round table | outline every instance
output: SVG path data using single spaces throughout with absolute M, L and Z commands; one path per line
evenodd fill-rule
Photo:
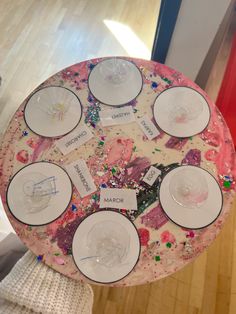
M 173 86 L 186 86 L 194 89 L 204 96 L 208 103 L 211 111 L 210 121 L 206 129 L 200 134 L 187 138 L 179 138 L 168 135 L 160 130 L 159 136 L 149 142 L 138 125 L 133 124 L 103 128 L 99 120 L 99 112 L 104 105 L 100 103 L 93 97 L 88 88 L 88 75 L 97 63 L 104 59 L 95 59 L 78 63 L 63 70 L 52 76 L 36 89 L 53 85 L 66 87 L 74 92 L 81 101 L 83 114 L 82 119 L 94 133 L 94 138 L 79 148 L 64 157 L 55 145 L 56 139 L 40 137 L 32 132 L 26 125 L 24 118 L 24 108 L 29 97 L 23 102 L 13 117 L 3 138 L 0 159 L 1 180 L 0 185 L 1 195 L 5 211 L 15 231 L 28 248 L 35 253 L 39 262 L 43 261 L 58 272 L 77 280 L 90 281 L 81 274 L 74 263 L 71 252 L 73 235 L 81 221 L 88 215 L 99 209 L 99 189 L 88 197 L 80 198 L 78 192 L 74 187 L 72 199 L 66 211 L 60 217 L 50 224 L 36 227 L 23 224 L 13 217 L 6 204 L 6 192 L 9 181 L 14 174 L 27 164 L 38 161 L 44 160 L 53 162 L 63 167 L 79 158 L 85 159 L 97 186 L 111 182 L 113 187 L 127 187 L 126 182 L 132 182 L 132 188 L 139 190 L 139 183 L 147 167 L 158 164 L 164 171 L 181 164 L 200 166 L 212 174 L 217 180 L 222 188 L 224 203 L 222 212 L 215 222 L 203 229 L 193 230 L 181 228 L 169 220 L 162 211 L 158 199 L 157 186 L 151 187 L 138 195 L 138 210 L 134 212 L 124 212 L 134 223 L 139 233 L 141 245 L 141 251 L 138 263 L 129 275 L 110 286 L 126 286 L 144 284 L 157 280 L 173 273 L 192 261 L 212 243 L 221 229 L 229 213 L 233 199 L 235 188 L 236 168 L 234 148 L 229 130 L 220 112 L 204 91 L 182 74 L 164 65 L 155 62 L 129 58 L 124 58 L 133 62 L 140 69 L 143 79 L 143 88 L 137 98 L 130 103 L 137 117 L 147 114 L 153 119 L 153 105 L 156 98 L 162 91 Z

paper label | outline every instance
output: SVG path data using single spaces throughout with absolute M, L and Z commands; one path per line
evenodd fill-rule
M 99 114 L 102 126 L 108 126 L 124 124 L 130 123 L 135 121 L 135 117 L 133 112 L 133 108 L 130 106 L 126 106 L 126 107 L 110 109 L 105 110 L 101 111 L 100 112 Z
M 158 136 L 160 133 L 159 131 L 151 120 L 147 115 L 146 115 L 141 118 L 139 118 L 137 119 L 138 123 L 142 130 L 149 140 L 151 140 Z
M 157 178 L 161 173 L 161 171 L 155 167 L 153 166 L 151 166 L 146 174 L 143 179 L 143 181 L 151 186 L 152 186 L 154 182 L 155 182 Z
M 87 166 L 86 162 L 83 160 L 78 160 L 66 166 L 65 167 L 70 177 L 76 188 L 81 196 L 82 197 L 89 195 L 97 190 L 92 177 Z
M 88 141 L 93 137 L 93 135 L 89 128 L 85 125 L 82 125 L 72 132 L 66 136 L 65 136 L 59 140 L 56 141 L 56 145 L 64 155 L 65 155 L 69 153 L 75 149 L 79 147 Z
M 107 188 L 102 188 L 100 194 L 100 208 L 111 208 L 124 209 L 137 210 L 137 204 L 136 191 L 131 189 L 127 189 Z

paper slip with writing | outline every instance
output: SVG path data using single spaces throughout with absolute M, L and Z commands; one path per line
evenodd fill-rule
M 66 166 L 65 165 L 66 170 L 75 186 L 82 198 L 88 195 L 89 195 L 97 190 L 92 177 L 87 166 L 86 162 L 83 160 L 78 160 Z
M 108 126 L 124 124 L 130 123 L 135 121 L 135 117 L 133 112 L 133 108 L 130 106 L 126 106 L 126 107 L 110 109 L 107 109 L 102 111 L 101 110 L 99 114 L 102 126 Z
M 56 145 L 64 155 L 68 154 L 69 153 L 75 149 L 79 147 L 88 141 L 93 137 L 93 135 L 89 128 L 84 124 L 76 128 L 76 130 L 75 130 L 66 136 L 56 141 Z
M 157 178 L 161 173 L 161 171 L 155 167 L 153 166 L 151 166 L 145 176 L 144 175 L 143 181 L 151 186 L 153 185 Z
M 100 208 L 111 208 L 124 209 L 137 210 L 137 204 L 136 191 L 131 189 L 127 189 L 107 188 L 103 188 L 105 189 L 101 189 L 100 196 Z
M 138 118 L 137 121 L 142 130 L 149 140 L 151 140 L 158 136 L 160 133 L 159 131 L 151 120 L 147 115 L 145 115 L 141 118 Z

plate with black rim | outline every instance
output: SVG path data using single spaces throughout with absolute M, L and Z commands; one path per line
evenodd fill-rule
M 140 71 L 136 65 L 133 62 L 120 58 L 115 57 L 106 59 L 98 63 L 91 71 L 89 75 L 88 82 L 88 86 L 90 91 L 97 100 L 102 103 L 106 105 L 115 106 L 121 106 L 127 104 L 137 97 L 140 93 L 142 89 L 143 83 L 142 75 Z
M 12 215 L 19 221 L 28 225 L 37 226 L 48 224 L 60 217 L 67 208 L 71 200 L 72 194 L 72 183 L 66 171 L 59 166 L 53 163 L 43 161 L 29 164 L 21 169 L 14 175 L 9 184 L 7 190 L 7 204 Z
M 72 246 L 72 254 L 76 265 L 83 275 L 92 281 L 105 284 L 118 281 L 127 276 L 134 268 L 138 261 L 140 253 L 140 239 L 136 228 L 132 222 L 125 216 L 115 211 L 109 210 L 102 210 L 87 216 L 79 225 L 74 235 Z
M 167 89 L 160 93 L 157 97 L 154 103 L 154 117 L 156 122 L 161 129 L 166 133 L 172 136 L 184 138 L 192 136 L 202 132 L 207 126 L 209 122 L 210 118 L 210 109 L 208 104 L 205 98 L 198 92 L 192 88 L 184 86 L 175 86 Z
M 202 168 L 195 166 L 186 165 L 184 166 L 180 166 L 168 172 L 164 177 L 160 185 L 159 196 L 160 203 L 165 213 L 171 221 L 182 227 L 192 229 L 200 229 L 206 227 L 215 221 L 221 212 L 223 204 L 223 195 L 220 187 L 217 181 L 209 172 Z
M 56 86 L 48 86 L 40 89 L 33 93 L 28 100 L 25 107 L 24 112 L 24 118 L 27 125 L 33 132 L 41 136 L 46 137 L 59 137 L 67 134 L 73 130 L 79 123 L 81 119 L 82 114 L 82 110 L 81 103 L 77 95 L 72 91 L 64 87 Z

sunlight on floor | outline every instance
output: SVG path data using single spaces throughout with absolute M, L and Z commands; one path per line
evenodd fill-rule
M 103 21 L 106 26 L 111 32 L 126 51 L 130 56 L 145 59 L 149 59 L 150 61 L 151 53 L 151 52 L 147 47 L 140 39 L 132 30 L 129 26 L 123 24 L 115 21 L 109 20 L 105 20 Z

